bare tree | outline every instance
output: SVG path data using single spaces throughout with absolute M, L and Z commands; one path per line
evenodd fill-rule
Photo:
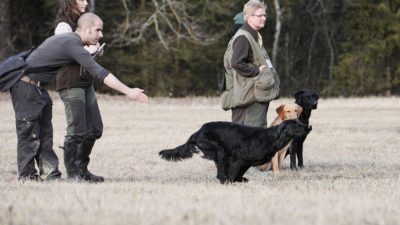
M 282 17 L 283 9 L 281 9 L 279 2 L 279 0 L 274 0 L 274 4 L 276 13 L 276 30 L 274 36 L 273 48 L 272 53 L 272 62 L 274 66 L 277 66 L 277 63 L 276 63 L 279 45 L 279 41 L 280 37 L 282 22 Z
M 335 64 L 337 57 L 337 51 L 334 45 L 335 43 L 334 33 L 335 31 L 332 27 L 332 23 L 331 19 L 329 15 L 328 7 L 326 6 L 322 0 L 317 0 L 320 5 L 323 15 L 324 15 L 321 21 L 322 29 L 326 41 L 327 47 L 328 45 L 330 55 L 329 66 L 331 67 Z M 333 71 L 329 70 L 329 80 L 332 80 L 332 72 Z
M 121 0 L 125 13 L 125 21 L 119 25 L 114 32 L 112 45 L 125 46 L 136 44 L 147 37 L 145 35 L 153 35 L 159 40 L 165 49 L 170 49 L 170 43 L 177 40 L 183 39 L 198 44 L 206 45 L 212 43 L 220 38 L 227 31 L 206 32 L 203 26 L 206 20 L 206 15 L 191 15 L 190 10 L 194 8 L 193 3 L 188 3 L 187 0 L 151 0 L 152 7 L 154 8 L 153 12 L 145 18 L 135 17 L 131 15 L 131 10 L 126 0 Z M 144 7 L 143 0 L 140 7 Z M 202 10 L 197 10 L 198 12 Z
M 95 2 L 97 1 L 93 0 L 90 0 L 89 3 L 89 11 L 91 12 L 95 12 L 96 7 L 94 6 L 96 5 Z
M 10 23 L 10 17 L 8 12 L 9 10 L 9 1 L 7 0 L 4 0 L 0 1 L 0 33 L 2 37 L 2 39 L 0 43 L 0 60 L 6 57 L 13 49 L 11 40 Z

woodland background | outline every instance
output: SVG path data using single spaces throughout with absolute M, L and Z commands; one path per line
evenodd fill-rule
M 400 0 L 267 0 L 269 17 L 266 26 L 262 31 L 265 45 L 281 78 L 283 96 L 289 96 L 295 91 L 301 88 L 313 88 L 326 97 L 339 96 L 400 95 Z M 116 0 L 90 0 L 90 11 L 97 13 L 105 23 L 103 41 L 107 43 L 104 56 L 98 59 L 99 63 L 111 71 L 129 85 L 142 87 L 151 96 L 169 96 L 173 97 L 196 96 L 218 96 L 218 79 L 223 71 L 223 54 L 230 38 L 234 15 L 242 10 L 245 0 Z M 37 45 L 53 34 L 54 28 L 54 20 L 58 6 L 58 0 L 0 0 L 0 61 L 10 55 Z M 104 85 L 98 85 L 99 92 L 111 92 Z

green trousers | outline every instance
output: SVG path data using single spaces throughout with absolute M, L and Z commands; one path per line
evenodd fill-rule
M 268 103 L 254 103 L 246 107 L 240 108 L 236 108 L 232 109 L 232 122 L 241 124 L 246 125 L 260 127 L 267 127 L 267 113 L 269 105 L 269 101 Z

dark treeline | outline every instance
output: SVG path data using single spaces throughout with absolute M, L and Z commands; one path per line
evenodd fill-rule
M 264 42 L 281 78 L 283 95 L 288 96 L 298 89 L 305 88 L 315 89 L 324 96 L 337 96 L 400 95 L 400 0 L 268 0 L 268 21 L 263 31 Z M 247 1 L 231 0 L 171 0 L 167 1 L 155 0 L 90 0 L 91 5 L 90 10 L 101 16 L 105 24 L 103 41 L 107 43 L 104 56 L 99 59 L 100 64 L 112 71 L 126 83 L 143 88 L 150 96 L 177 96 L 200 95 L 213 96 L 218 95 L 218 77 L 221 72 L 223 55 L 231 35 L 230 31 L 234 15 L 242 10 L 243 4 Z M 1 0 L 0 5 L 0 60 L 16 52 L 38 45 L 53 33 L 55 16 L 58 4 L 56 0 Z M 102 85 L 98 85 L 99 91 L 110 91 Z

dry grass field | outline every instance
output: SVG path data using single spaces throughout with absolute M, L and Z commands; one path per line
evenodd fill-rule
M 277 176 L 269 172 L 259 172 L 252 167 L 245 176 L 251 181 L 244 184 L 221 185 L 216 178 L 216 169 L 213 163 L 196 156 L 185 161 L 174 163 L 161 160 L 157 155 L 160 150 L 181 144 L 206 121 L 230 120 L 230 113 L 220 109 L 218 98 L 153 99 L 147 105 L 130 102 L 123 97 L 98 96 L 105 128 L 103 137 L 96 143 L 90 166 L 91 171 L 106 176 L 106 182 L 99 184 L 75 183 L 65 181 L 35 183 L 18 181 L 16 171 L 16 137 L 12 105 L 8 94 L 0 94 L 0 224 L 11 225 L 27 224 L 32 225 L 45 225 L 52 224 L 63 225 L 82 224 L 86 225 L 131 224 L 232 224 L 327 225 L 362 224 L 395 225 L 400 223 L 400 98 L 375 98 L 321 99 L 317 110 L 313 112 L 311 120 L 313 129 L 305 143 L 305 169 L 295 172 L 288 169 L 289 159 L 285 159 L 286 170 Z M 65 176 L 61 149 L 56 146 L 62 145 L 65 126 L 63 104 L 53 92 L 54 106 L 54 148 L 60 159 L 60 167 Z M 281 99 L 271 103 L 268 117 L 270 123 L 275 116 L 275 108 L 281 103 L 294 101 L 292 99 Z

